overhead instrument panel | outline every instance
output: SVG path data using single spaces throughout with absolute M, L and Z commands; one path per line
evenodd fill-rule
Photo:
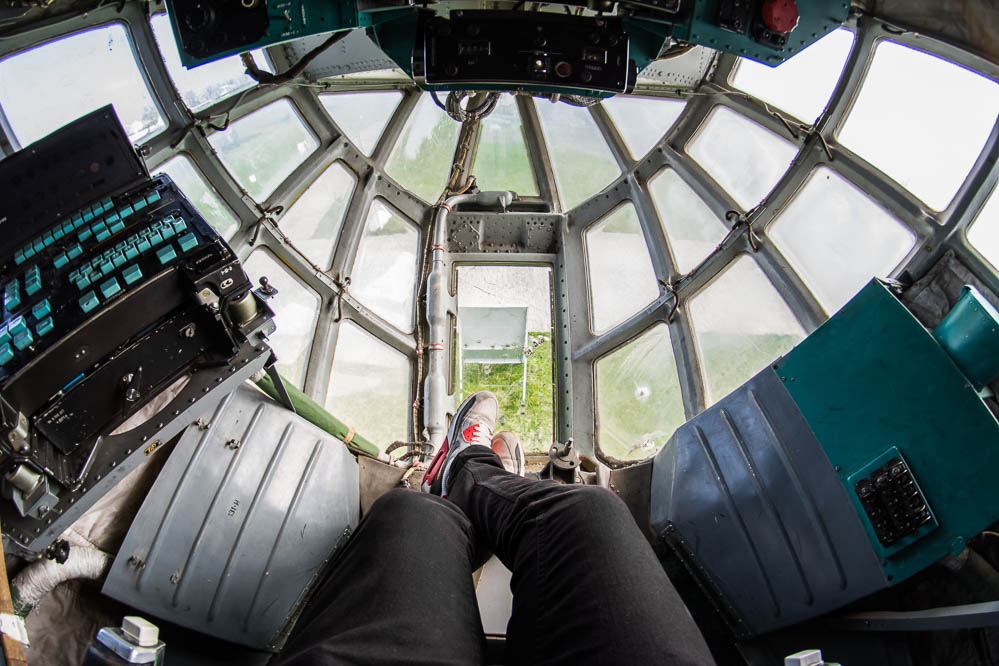
M 109 105 L 84 117 L 0 162 L 0 283 L 4 297 L 0 333 L 0 486 L 7 501 L 0 501 L 4 537 L 23 551 L 39 553 L 70 523 L 127 472 L 269 360 L 272 355 L 262 338 L 275 329 L 264 296 L 255 294 L 235 255 L 167 176 L 150 178 Z M 148 420 L 122 425 L 169 388 L 169 404 Z
M 522 10 L 525 3 L 511 3 L 511 10 L 469 10 L 448 2 L 430 4 L 419 10 L 406 0 L 370 0 L 358 3 L 314 0 L 243 0 L 237 3 L 218 0 L 165 0 L 183 64 L 190 67 L 237 53 L 317 34 L 367 27 L 382 50 L 402 69 L 426 89 L 523 90 L 542 93 L 559 92 L 601 96 L 629 91 L 638 72 L 672 47 L 695 43 L 773 65 L 783 62 L 843 23 L 848 18 L 848 0 L 623 0 L 617 3 L 571 0 L 563 4 L 564 12 Z

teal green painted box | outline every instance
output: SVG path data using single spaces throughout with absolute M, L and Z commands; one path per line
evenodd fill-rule
M 961 551 L 965 542 L 999 519 L 999 425 L 970 382 L 927 329 L 921 325 L 883 283 L 874 280 L 809 337 L 773 366 L 810 426 L 850 496 L 893 585 L 906 579 L 949 553 Z M 896 446 L 904 457 L 939 525 L 894 553 L 884 554 L 849 479 L 888 451 Z

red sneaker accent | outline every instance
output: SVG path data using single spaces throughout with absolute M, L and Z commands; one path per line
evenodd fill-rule
M 446 458 L 449 447 L 446 437 L 427 471 L 426 471 L 422 484 L 431 484 L 438 474 Z
M 474 423 L 465 429 L 462 433 L 462 435 L 466 442 L 471 442 L 477 433 L 479 427 L 479 423 Z

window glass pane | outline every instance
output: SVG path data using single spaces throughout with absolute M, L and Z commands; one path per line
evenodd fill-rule
M 620 171 L 594 120 L 587 109 L 571 106 L 567 104 L 535 100 L 564 207 L 571 209 L 602 189 L 620 175 Z
M 345 320 L 340 325 L 325 404 L 328 411 L 374 444 L 383 452 L 393 441 L 407 441 L 410 399 L 410 364 L 407 357 L 374 337 L 350 320 Z
M 177 44 L 169 24 L 169 17 L 165 14 L 156 14 L 150 21 L 156 43 L 172 80 L 185 104 L 191 109 L 197 111 L 231 95 L 254 86 L 257 82 L 247 75 L 238 55 L 234 55 L 193 68 L 188 69 L 181 64 Z M 266 71 L 273 72 L 260 48 L 250 52 L 257 66 Z
M 344 215 L 354 189 L 356 179 L 353 174 L 339 162 L 334 162 L 296 199 L 278 224 L 299 250 L 313 263 L 324 269 L 328 268 L 332 261 L 332 254 L 340 229 Z
M 386 166 L 386 173 L 403 186 L 430 203 L 435 202 L 441 194 L 449 176 L 460 125 L 435 105 L 428 93 L 423 93 L 400 137 Z
M 244 263 L 244 267 L 251 281 L 256 284 L 261 276 L 267 276 L 270 282 L 279 292 L 270 303 L 275 313 L 276 332 L 268 339 L 278 358 L 277 367 L 282 376 L 298 387 L 302 387 L 316 327 L 321 299 L 315 292 L 285 267 L 286 266 L 265 248 L 253 251 Z
M 282 98 L 230 124 L 227 130 L 210 134 L 208 140 L 227 169 L 255 200 L 261 201 L 267 198 L 286 177 L 318 147 L 318 142 L 302 121 L 289 100 Z
M 882 42 L 877 47 L 856 101 L 839 133 L 839 141 L 888 175 L 936 210 L 946 208 L 976 160 L 994 125 L 999 107 L 999 84 L 966 69 L 932 55 L 892 42 Z
M 363 92 L 320 95 L 319 99 L 336 124 L 353 144 L 366 155 L 371 155 L 383 131 L 403 96 L 400 91 L 387 92 Z
M 375 200 L 371 207 L 351 273 L 350 293 L 362 303 L 384 319 L 407 333 L 413 329 L 413 302 L 417 269 L 418 233 L 414 226 L 379 200 Z
M 239 227 L 238 220 L 195 166 L 191 159 L 184 155 L 178 155 L 159 166 L 153 175 L 164 173 L 170 177 L 215 230 L 227 240 L 231 238 Z
M 521 195 L 538 195 L 538 189 L 529 160 L 521 120 L 514 96 L 503 94 L 495 110 L 480 124 L 482 128 L 474 166 L 472 172 L 476 177 L 479 189 L 483 191 L 502 190 L 511 190 Z
M 0 61 L 0 101 L 13 131 L 22 147 L 27 145 L 85 114 L 111 103 L 132 142 L 142 142 L 165 128 L 166 124 L 139 70 L 124 25 L 112 24 L 52 41 Z
M 654 99 L 619 96 L 602 101 L 603 106 L 607 111 L 625 142 L 633 158 L 640 159 L 656 144 L 673 124 L 685 108 L 685 101 L 670 99 Z
M 687 147 L 687 151 L 746 211 L 755 206 L 769 193 L 786 170 L 797 152 L 797 146 L 728 108 L 716 107 L 709 115 Z
M 499 266 L 460 266 L 458 270 L 458 333 L 460 342 L 456 376 L 458 401 L 479 390 L 490 390 L 498 396 L 500 410 L 496 430 L 508 430 L 517 434 L 526 453 L 547 453 L 553 438 L 553 374 L 550 269 L 545 267 Z
M 999 268 L 999 197 L 996 193 L 999 188 L 995 188 L 992 192 L 967 233 L 969 240 L 993 266 Z
M 596 382 L 597 434 L 599 449 L 604 455 L 621 460 L 638 460 L 651 457 L 662 447 L 677 427 L 685 421 L 677 370 L 667 326 L 659 324 L 637 338 L 597 361 L 595 365 Z
M 688 308 L 704 375 L 707 405 L 713 404 L 749 379 L 804 338 L 804 332 L 784 301 L 752 258 L 742 255 L 703 290 L 690 300 Z
M 664 169 L 650 181 L 649 188 L 678 270 L 681 274 L 690 271 L 712 251 L 725 237 L 727 229 L 706 204 L 672 169 Z
M 586 251 L 588 278 L 591 293 L 592 325 L 595 332 L 602 332 L 622 322 L 658 297 L 660 292 L 643 233 L 633 205 L 629 202 L 621 206 L 585 231 L 584 240 Z
M 852 184 L 827 167 L 820 167 L 811 174 L 806 183 L 771 225 L 769 234 L 829 313 L 838 310 L 873 277 L 886 277 L 910 251 L 916 240 L 914 234 Z
M 854 41 L 854 32 L 840 27 L 775 68 L 747 59 L 740 59 L 731 80 L 732 85 L 791 114 L 806 123 L 813 123 L 824 109 L 838 81 Z

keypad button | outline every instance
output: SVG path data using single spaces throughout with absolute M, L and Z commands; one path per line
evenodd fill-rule
M 53 318 L 50 316 L 46 317 L 39 322 L 36 327 L 36 331 L 37 335 L 42 336 L 53 330 L 54 326 Z
M 155 252 L 161 264 L 165 265 L 177 257 L 176 252 L 171 243 L 162 247 Z
M 83 312 L 88 313 L 99 305 L 99 299 L 91 290 L 78 299 L 78 302 Z
M 32 307 L 32 313 L 37 320 L 40 320 L 48 316 L 51 312 L 51 307 L 48 299 L 44 299 Z

